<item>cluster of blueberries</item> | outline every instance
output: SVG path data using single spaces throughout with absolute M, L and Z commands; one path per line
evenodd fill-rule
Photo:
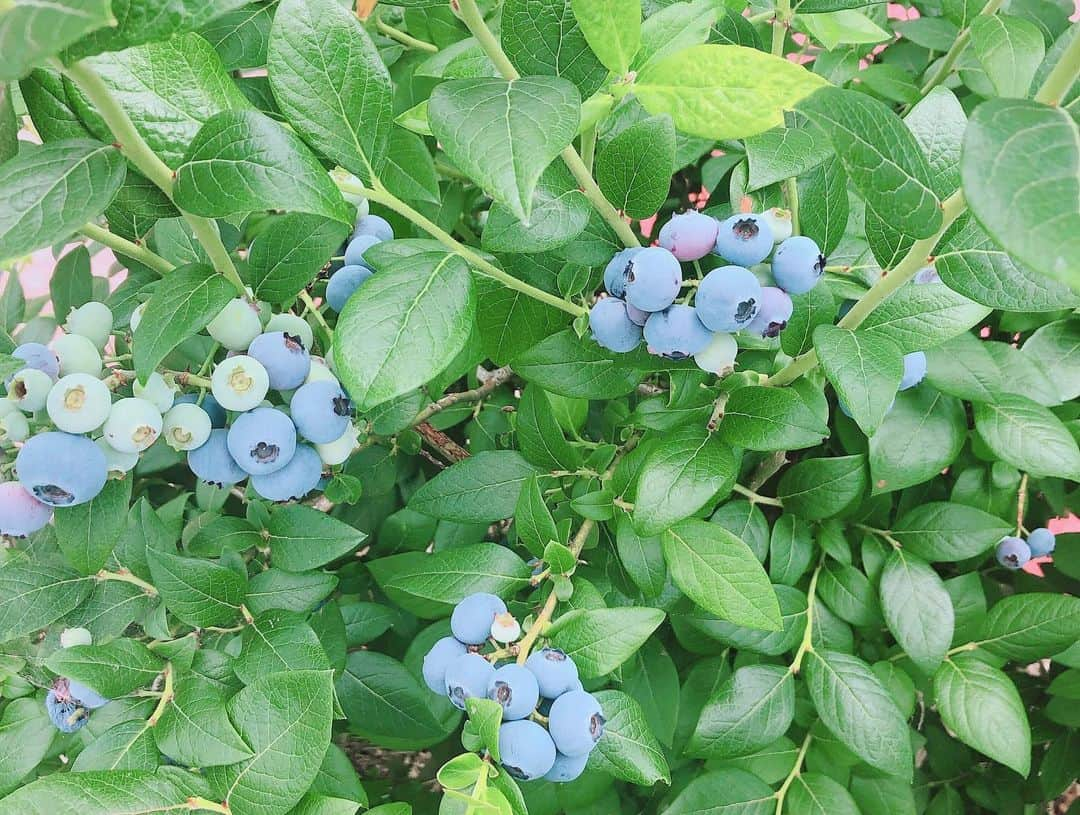
M 625 249 L 617 253 L 604 270 L 604 284 L 609 296 L 599 299 L 590 312 L 590 327 L 597 342 L 606 349 L 623 353 L 634 350 L 644 338 L 649 352 L 676 360 L 692 356 L 701 369 L 720 374 L 731 369 L 738 349 L 733 334 L 741 330 L 767 338 L 777 337 L 791 317 L 793 306 L 790 295 L 809 292 L 824 274 L 826 260 L 815 241 L 805 236 L 792 236 L 790 213 L 776 207 L 763 213 L 739 213 L 722 221 L 695 210 L 675 215 L 659 232 L 659 246 Z M 690 282 L 697 287 L 693 306 L 676 302 L 685 284 L 680 262 L 698 261 L 712 252 L 730 263 L 709 271 L 703 278 Z M 762 263 L 771 254 L 772 285 L 763 285 L 749 267 Z
M 1056 544 L 1055 535 L 1046 528 L 1040 528 L 1031 531 L 1026 540 L 1020 537 L 1006 536 L 998 543 L 996 551 L 996 556 L 998 563 L 1010 570 L 1019 570 L 1034 557 L 1042 557 L 1050 554 L 1054 551 Z
M 507 649 L 484 655 L 478 651 L 491 640 L 501 649 L 519 638 L 522 628 L 499 597 L 484 593 L 474 593 L 457 604 L 450 619 L 452 635 L 439 640 L 425 656 L 422 669 L 425 682 L 434 692 L 447 695 L 454 705 L 465 711 L 468 698 L 489 698 L 502 706 L 503 718 L 498 737 L 501 764 L 512 777 L 524 781 L 541 778 L 560 783 L 575 780 L 584 771 L 588 757 L 603 734 L 605 721 L 599 700 L 583 689 L 575 662 L 561 650 L 546 647 L 529 655 L 524 664 L 510 663 L 498 667 L 494 664 Z
M 370 214 L 362 214 L 358 220 L 352 237 L 345 247 L 342 266 L 334 271 L 327 283 L 326 292 L 326 301 L 329 307 L 339 313 L 353 293 L 358 289 L 374 274 L 374 269 L 364 260 L 364 252 L 376 244 L 394 239 L 394 232 L 389 222 L 379 216 Z M 360 213 L 366 213 L 366 198 L 358 205 Z
M 65 677 L 58 677 L 47 692 L 45 699 L 46 710 L 53 725 L 63 733 L 72 733 L 84 727 L 88 722 L 92 711 L 103 706 L 111 701 L 84 684 Z M 84 628 L 72 628 L 63 630 L 61 637 L 61 645 L 65 648 L 92 643 L 90 632 Z

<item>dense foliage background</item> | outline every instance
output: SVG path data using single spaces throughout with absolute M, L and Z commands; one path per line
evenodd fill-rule
M 87 503 L 56 510 L 50 525 L 0 548 L 0 814 L 103 815 L 189 811 L 266 815 L 454 813 L 728 815 L 1035 813 L 1066 790 L 1080 766 L 1080 540 L 1060 534 L 1054 557 L 1025 572 L 997 565 L 994 546 L 1075 508 L 1080 432 L 1080 29 L 1061 0 L 919 0 L 898 20 L 862 0 L 680 0 L 414 0 L 353 6 L 338 0 L 16 0 L 0 5 L 0 257 L 11 271 L 0 302 L 4 375 L 21 370 L 16 345 L 51 341 L 71 308 L 104 300 L 114 321 L 100 376 L 122 398 L 157 375 L 200 399 L 227 353 L 206 327 L 237 296 L 301 317 L 357 407 L 355 441 L 305 502 L 271 503 L 247 486 L 219 487 L 194 478 L 184 456 L 159 440 Z M 608 262 L 621 247 L 649 243 L 673 214 L 695 207 L 719 218 L 782 206 L 828 257 L 824 282 L 800 296 L 779 340 L 740 335 L 736 368 L 725 376 L 645 351 L 611 355 L 589 336 L 587 316 Z M 566 650 L 605 709 L 606 732 L 577 782 L 517 784 L 490 759 L 497 719 L 466 718 L 422 684 L 419 665 L 457 601 L 478 590 L 502 596 L 534 641 Z M 364 254 L 374 273 L 337 315 L 322 300 L 359 213 L 384 216 L 396 236 Z M 44 699 L 58 676 L 78 681 L 111 699 L 72 734 L 54 729 Z M 25 437 L 49 428 L 44 410 L 0 416 L 5 482 Z M 17 278 L 25 256 L 47 246 L 57 253 L 49 297 L 25 301 Z M 926 381 L 897 394 L 903 353 L 926 352 Z M 116 254 L 109 280 L 90 275 L 90 256 L 106 246 Z M 723 261 L 710 255 L 682 271 L 692 281 Z M 60 643 L 69 629 L 87 629 L 93 644 Z

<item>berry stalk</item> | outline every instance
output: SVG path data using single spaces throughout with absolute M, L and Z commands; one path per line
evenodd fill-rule
M 1057 106 L 1065 95 L 1071 88 L 1080 74 L 1080 36 L 1074 36 L 1066 49 L 1034 97 L 1035 101 L 1050 105 Z
M 141 245 L 137 244 L 93 223 L 87 223 L 78 230 L 85 236 L 107 247 L 115 252 L 126 256 L 138 261 L 163 276 L 175 268 L 172 263 Z

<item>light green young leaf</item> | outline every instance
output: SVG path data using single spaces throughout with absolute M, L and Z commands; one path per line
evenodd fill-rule
M 605 67 L 619 75 L 626 74 L 641 44 L 641 0 L 571 0 L 573 13 L 589 46 Z
M 17 0 L 6 7 L 0 17 L 0 81 L 19 79 L 88 32 L 114 22 L 110 0 L 66 0 L 62 3 L 45 2 L 41 0 Z

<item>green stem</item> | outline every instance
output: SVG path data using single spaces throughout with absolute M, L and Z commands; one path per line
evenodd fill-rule
M 937 232 L 929 237 L 915 242 L 905 256 L 892 270 L 887 272 L 852 308 L 838 323 L 839 327 L 853 329 L 858 327 L 877 306 L 914 276 L 928 261 L 941 237 L 966 207 L 962 192 L 958 190 L 942 203 L 942 223 Z M 786 385 L 814 368 L 818 361 L 816 352 L 812 350 L 795 359 L 779 372 L 770 377 L 765 384 L 772 386 Z
M 380 16 L 376 16 L 376 28 L 379 32 L 405 46 L 430 53 L 437 53 L 440 49 L 432 44 L 418 39 L 389 25 L 382 20 Z
M 112 572 L 102 569 L 95 576 L 98 581 L 110 580 L 129 583 L 142 589 L 148 595 L 155 596 L 159 593 L 156 587 L 125 570 L 118 572 Z
M 926 97 L 931 90 L 943 82 L 950 74 L 957 60 L 970 41 L 971 29 L 970 25 L 960 32 L 949 49 L 945 54 L 934 73 L 921 88 L 916 103 Z M 989 16 L 995 14 L 1002 4 L 1004 0 L 989 0 L 980 12 L 978 16 Z
M 582 161 L 586 168 L 591 174 L 593 167 L 594 157 L 597 138 L 596 126 L 590 126 L 581 133 L 581 155 Z
M 771 52 L 773 56 L 784 57 L 783 49 L 789 24 L 793 16 L 790 0 L 778 0 L 774 17 L 771 39 Z
M 329 325 L 324 316 L 314 302 L 310 294 L 305 290 L 301 290 L 298 297 L 305 307 L 304 311 L 312 314 L 326 334 L 325 339 L 332 345 L 333 334 L 333 330 Z
M 775 795 L 777 800 L 776 811 L 776 815 L 782 815 L 783 806 L 787 792 L 794 781 L 801 773 L 801 767 L 805 758 L 808 748 L 812 739 L 810 732 L 808 732 L 805 737 L 798 753 L 794 766 Z
M 1035 101 L 1050 105 L 1057 106 L 1072 87 L 1080 74 L 1080 35 L 1075 35 L 1072 40 L 1034 97 Z
M 822 556 L 817 565 L 812 575 L 807 594 L 807 618 L 803 638 L 788 671 L 792 674 L 798 674 L 805 654 L 813 650 L 813 612 L 819 575 L 824 563 L 824 556 Z
M 86 223 L 79 231 L 87 237 L 111 249 L 115 252 L 136 260 L 162 275 L 166 274 L 175 268 L 173 264 L 145 247 L 128 240 L 107 230 L 93 223 Z
M 171 663 L 167 663 L 163 672 L 164 680 L 164 685 L 162 694 L 155 708 L 147 722 L 148 727 L 154 727 L 158 722 L 167 709 L 168 705 L 174 700 L 174 682 L 173 669 Z
M 797 180 L 794 176 L 784 180 L 784 193 L 791 217 L 792 235 L 800 235 L 799 201 Z
M 215 813 L 219 813 L 219 815 L 231 815 L 231 810 L 221 804 L 213 802 L 201 797 L 195 796 L 186 800 L 188 805 L 192 811 L 207 811 Z
M 783 507 L 783 503 L 780 499 L 764 496 L 748 488 L 736 483 L 732 487 L 732 491 L 745 497 L 753 504 L 759 504 L 777 507 Z

